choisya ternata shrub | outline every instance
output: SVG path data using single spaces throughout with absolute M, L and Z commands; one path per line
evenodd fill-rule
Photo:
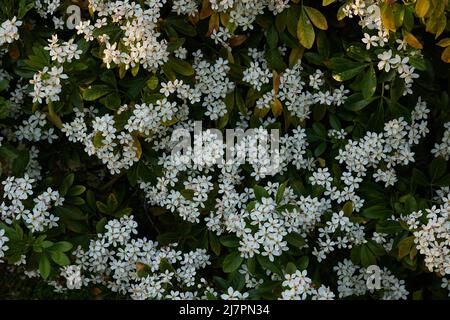
M 117 1 L 7 0 L 0 8 L 0 181 L 0 257 L 2 278 L 14 273 L 48 283 L 59 297 L 72 296 L 145 299 L 335 299 L 354 298 L 399 299 L 446 298 L 450 293 L 450 173 L 447 168 L 450 155 L 449 76 L 450 44 L 447 0 L 303 0 L 129 0 Z M 214 157 L 224 157 L 226 142 L 217 142 L 218 131 L 252 129 L 263 139 L 267 129 L 276 130 L 280 135 L 276 158 L 280 165 L 275 173 L 266 170 L 267 159 L 263 157 L 244 163 L 234 161 L 216 162 Z M 174 153 L 176 131 L 194 136 L 200 121 L 203 152 L 197 152 L 194 145 Z M 247 137 L 233 151 L 248 145 L 252 154 L 259 150 Z M 371 277 L 375 266 L 378 279 Z

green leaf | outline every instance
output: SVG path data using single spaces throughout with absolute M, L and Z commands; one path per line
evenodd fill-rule
M 253 188 L 254 193 L 257 201 L 261 201 L 262 198 L 270 198 L 270 196 L 268 192 L 264 187 L 257 185 L 256 184 Z
M 110 86 L 106 85 L 93 85 L 84 90 L 83 94 L 83 99 L 86 101 L 93 101 L 98 99 L 113 91 L 113 90 Z
M 360 256 L 361 260 L 361 264 L 363 267 L 367 267 L 372 265 L 376 265 L 376 259 L 374 255 L 367 245 L 365 244 L 364 243 L 361 247 Z
M 219 240 L 222 245 L 226 247 L 239 247 L 239 239 L 234 235 L 224 235 L 220 237 Z
M 51 257 L 54 262 L 61 266 L 65 266 L 70 264 L 70 260 L 67 255 L 61 252 L 57 251 L 51 251 L 50 254 Z
M 279 40 L 278 33 L 274 25 L 271 25 L 267 32 L 267 43 L 270 48 L 276 48 Z
M 355 245 L 351 250 L 350 254 L 350 258 L 353 264 L 359 265 L 361 261 L 361 245 Z
M 147 85 L 149 89 L 154 90 L 156 89 L 159 83 L 159 78 L 154 75 L 147 81 Z
M 111 214 L 113 213 L 109 211 L 108 207 L 104 203 L 100 201 L 96 201 L 96 206 L 99 211 L 104 214 Z
M 306 48 L 309 49 L 313 46 L 315 38 L 315 32 L 313 26 L 307 16 L 304 10 L 302 10 L 298 21 L 297 28 L 297 36 L 301 45 Z
M 100 98 L 100 103 L 101 103 L 107 107 L 109 109 L 114 111 L 120 108 L 121 104 L 121 100 L 120 95 L 116 92 L 112 92 L 114 93 L 109 94 L 101 99 Z
M 233 271 L 237 270 L 242 263 L 243 259 L 238 251 L 235 251 L 226 256 L 223 262 L 223 263 L 222 267 L 224 272 L 229 273 L 233 272 Z
M 309 264 L 309 257 L 307 256 L 302 256 L 298 261 L 297 266 L 298 264 L 298 269 L 301 270 L 306 270 Z
M 72 249 L 73 245 L 69 242 L 65 241 L 61 241 L 56 243 L 55 243 L 51 246 L 50 250 L 54 251 L 65 252 L 66 252 Z
M 61 196 L 65 196 L 72 185 L 74 181 L 75 175 L 72 173 L 65 177 L 59 189 L 59 192 Z
M 221 250 L 221 246 L 219 240 L 219 239 L 215 233 L 210 231 L 208 232 L 209 238 L 209 243 L 212 251 L 218 256 L 220 255 Z
M 374 66 L 370 66 L 368 70 L 365 74 L 362 80 L 361 87 L 362 85 L 362 93 L 365 99 L 367 99 L 373 96 L 376 90 L 377 86 L 377 79 L 375 71 L 373 67 Z
M 278 48 L 267 48 L 266 53 L 265 51 L 265 56 L 267 60 L 269 67 L 278 71 L 283 71 L 286 67 L 286 65 L 283 60 L 283 57 L 280 52 Z
M 105 82 L 107 84 L 115 88 L 117 87 L 117 82 L 116 77 L 113 71 L 111 70 L 106 70 L 105 72 L 101 73 L 99 77 L 101 81 Z
M 112 213 L 116 211 L 118 207 L 119 204 L 117 199 L 113 192 L 108 196 L 107 201 L 107 207 L 109 212 Z
M 412 179 L 417 185 L 426 186 L 428 185 L 428 179 L 427 177 L 423 172 L 416 168 L 413 168 L 412 175 Z
M 198 34 L 197 33 L 196 29 L 182 18 L 180 19 L 167 19 L 166 21 L 178 31 L 178 32 L 190 37 L 194 37 Z
M 431 182 L 435 182 L 445 174 L 447 169 L 447 162 L 445 159 L 441 158 L 435 158 L 431 163 L 430 168 L 430 172 Z
M 327 135 L 327 131 L 325 127 L 322 123 L 318 122 L 314 122 L 312 126 L 313 131 L 314 131 L 317 136 L 323 139 L 326 139 Z
M 300 249 L 305 246 L 306 242 L 304 238 L 299 235 L 298 233 L 293 232 L 286 235 L 284 239 L 290 244 L 295 247 Z
M 288 180 L 281 184 L 277 191 L 275 199 L 277 204 L 281 202 L 283 198 L 285 190 L 287 186 L 288 182 Z
M 96 224 L 96 232 L 99 233 L 103 233 L 105 230 L 105 226 L 107 222 L 107 221 L 106 217 L 104 217 L 100 219 Z
M 381 219 L 383 220 L 387 218 L 393 214 L 392 210 L 390 210 L 384 207 L 379 205 L 375 205 L 364 209 L 362 213 L 363 216 L 368 218 L 371 219 Z
M 382 245 L 377 243 L 373 240 L 368 240 L 366 244 L 371 251 L 375 256 L 381 256 L 385 254 L 385 250 L 383 246 Z
M 172 70 L 181 75 L 186 76 L 192 76 L 195 72 L 195 71 L 191 65 L 186 61 L 171 57 L 170 57 L 168 62 L 167 63 L 167 64 Z
M 315 157 L 319 157 L 321 155 L 325 152 L 327 146 L 325 141 L 323 142 L 322 142 L 315 148 L 314 153 Z
M 51 269 L 50 262 L 47 256 L 43 254 L 44 255 L 41 255 L 39 262 L 39 271 L 43 279 L 47 279 L 50 274 Z
M 359 111 L 363 109 L 369 105 L 379 97 L 374 97 L 367 99 L 365 99 L 361 93 L 357 93 L 352 95 L 345 101 L 344 107 L 347 111 L 348 110 L 356 112 Z
M 260 255 L 257 255 L 256 258 L 258 262 L 264 269 L 272 271 L 274 273 L 280 275 L 278 276 L 283 276 L 283 272 L 282 271 L 274 262 L 270 261 L 268 257 Z
M 420 71 L 425 71 L 427 70 L 427 66 L 425 61 L 423 57 L 417 56 L 415 57 L 410 57 L 409 62 L 414 68 Z
M 403 230 L 403 229 L 399 222 L 390 220 L 388 221 L 382 221 L 378 222 L 376 226 L 376 230 L 378 233 L 395 234 Z
M 67 196 L 78 196 L 84 193 L 86 189 L 87 188 L 81 185 L 75 185 L 70 188 L 67 193 Z
M 295 264 L 291 262 L 290 262 L 286 264 L 285 272 L 288 274 L 294 274 L 297 270 L 297 268 Z
M 12 172 L 14 176 L 23 176 L 25 170 L 28 164 L 30 159 L 29 152 L 26 150 L 19 150 L 21 151 L 17 151 L 16 156 L 13 162 L 12 167 Z
M 358 65 L 357 67 L 351 68 L 344 71 L 338 72 L 333 72 L 332 78 L 336 80 L 336 81 L 341 82 L 352 79 L 353 78 L 362 72 L 366 67 L 365 65 Z
M 34 1 L 26 0 L 20 0 L 18 13 L 17 17 L 18 19 L 22 19 L 27 13 L 29 11 L 34 7 Z

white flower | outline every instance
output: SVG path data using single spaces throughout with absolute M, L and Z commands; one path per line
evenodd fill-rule
M 222 294 L 221 297 L 224 300 L 241 300 L 245 299 L 250 295 L 247 293 L 243 293 L 243 294 L 236 290 L 236 291 L 231 287 L 229 287 L 226 294 Z
M 374 35 L 372 36 L 371 37 L 368 33 L 364 33 L 364 37 L 362 40 L 362 42 L 366 44 L 366 49 L 369 50 L 373 45 L 373 47 L 377 47 L 378 45 L 379 37 Z
M 379 70 L 385 70 L 385 72 L 389 72 L 391 68 L 391 62 L 392 54 L 392 50 L 388 50 L 377 56 L 379 60 L 378 67 Z

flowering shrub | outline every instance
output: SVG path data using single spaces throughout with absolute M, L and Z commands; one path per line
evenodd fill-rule
M 401 299 L 444 298 L 450 295 L 450 173 L 447 168 L 450 155 L 450 110 L 449 97 L 450 29 L 448 0 L 171 0 L 72 0 L 7 0 L 0 8 L 0 263 L 5 264 L 0 279 L 11 273 L 23 275 L 24 282 L 38 277 L 60 297 L 159 299 Z M 231 155 L 257 155 L 248 161 L 216 161 L 225 157 L 229 142 L 218 139 L 230 129 L 253 130 L 254 136 L 246 136 L 231 148 Z M 270 129 L 280 136 L 270 160 L 251 137 L 266 140 Z M 176 148 L 182 135 L 195 138 L 183 151 Z M 277 163 L 275 172 L 267 168 L 272 159 Z

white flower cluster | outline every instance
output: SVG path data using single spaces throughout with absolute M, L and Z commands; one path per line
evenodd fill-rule
M 219 12 L 228 12 L 230 16 L 230 21 L 243 29 L 244 31 L 248 29 L 253 29 L 253 24 L 257 16 L 263 13 L 266 8 L 273 12 L 274 14 L 278 14 L 288 7 L 289 0 L 209 0 L 212 9 Z
M 58 37 L 55 33 L 49 41 L 48 39 L 49 45 L 43 48 L 49 52 L 52 61 L 56 61 L 61 64 L 66 62 L 70 63 L 73 59 L 77 60 L 80 59 L 81 50 L 79 50 L 77 44 L 73 44 L 73 38 L 68 41 L 61 44 L 58 43 Z
M 33 190 L 32 184 L 35 180 L 26 175 L 22 178 L 9 177 L 2 181 L 4 193 L 3 200 L 0 206 L 0 219 L 11 225 L 13 221 L 22 219 L 30 230 L 32 232 L 39 232 L 59 226 L 57 225 L 59 218 L 49 212 L 52 208 L 63 204 L 64 198 L 60 197 L 59 193 L 49 188 L 34 199 L 34 205 L 31 210 L 26 208 L 25 201 L 33 194 Z
M 76 289 L 81 289 L 81 288 L 83 284 L 83 280 L 81 274 L 81 266 L 77 265 L 68 265 L 70 266 L 66 266 L 61 269 L 61 276 L 65 278 L 66 280 L 66 285 L 67 289 L 71 290 Z
M 280 255 L 289 248 L 284 237 L 290 233 L 302 233 L 305 237 L 307 232 L 312 230 L 325 211 L 331 208 L 328 202 L 323 199 L 295 196 L 291 187 L 286 187 L 279 203 L 276 203 L 275 198 L 279 184 L 269 182 L 265 188 L 268 193 L 258 201 L 254 201 L 256 197 L 252 190 L 244 188 L 243 192 L 237 192 L 244 179 L 239 162 L 230 162 L 220 165 L 218 180 L 217 192 L 213 189 L 212 176 L 206 176 L 200 172 L 216 171 L 214 161 L 204 161 L 200 166 L 190 163 L 175 160 L 181 157 L 172 157 L 162 156 L 159 163 L 165 168 L 163 177 L 158 177 L 157 185 L 141 182 L 141 188 L 145 191 L 147 198 L 152 205 L 158 205 L 178 214 L 184 219 L 191 222 L 199 222 L 200 213 L 211 196 L 218 192 L 221 196 L 215 198 L 215 210 L 211 212 L 205 221 L 208 228 L 219 235 L 225 232 L 230 232 L 236 234 L 240 240 L 239 250 L 243 257 L 253 257 L 255 253 L 267 256 L 273 261 L 275 256 Z M 305 168 L 311 166 L 310 161 L 303 158 L 306 146 L 304 129 L 297 128 L 292 136 L 286 135 L 282 140 L 281 162 L 286 165 L 292 161 L 298 168 Z M 192 198 L 183 195 L 176 185 L 183 183 L 182 189 L 191 190 Z M 210 146 L 223 152 L 223 148 L 213 139 Z M 185 181 L 179 181 L 180 172 L 187 172 L 188 176 Z M 200 140 L 206 145 L 209 134 L 207 130 Z M 260 174 L 257 167 L 252 175 L 256 177 Z M 215 154 L 203 150 L 202 154 Z
M 430 272 L 437 272 L 443 276 L 450 275 L 450 193 L 448 193 L 438 201 L 442 204 L 438 207 L 434 206 L 432 208 L 411 213 L 403 218 L 413 232 L 415 238 L 414 240 L 418 252 L 425 256 L 425 264 Z M 427 222 L 422 222 L 425 216 Z
M 364 226 L 350 221 L 349 217 L 345 216 L 344 212 L 340 211 L 339 213 L 333 213 L 330 220 L 326 221 L 326 226 L 318 229 L 319 233 L 319 237 L 317 238 L 318 248 L 314 247 L 312 254 L 316 256 L 317 260 L 320 262 L 325 259 L 327 255 L 335 249 L 335 245 L 339 249 L 348 249 L 352 248 L 353 244 L 359 244 L 367 242 L 365 235 Z
M 38 72 L 34 74 L 33 79 L 29 81 L 33 86 L 34 91 L 30 93 L 33 99 L 33 103 L 37 102 L 42 103 L 44 99 L 46 104 L 60 100 L 59 94 L 61 93 L 62 87 L 61 80 L 68 79 L 67 75 L 63 73 L 63 67 L 54 66 L 50 68 L 46 66 L 43 70 Z
M 346 259 L 337 264 L 333 269 L 336 271 L 338 278 L 338 289 L 339 297 L 343 298 L 351 296 L 362 296 L 369 292 L 373 293 L 375 289 L 369 289 L 367 285 L 369 278 L 373 274 L 365 269 L 355 265 L 350 260 Z M 409 293 L 406 289 L 404 280 L 400 280 L 393 275 L 387 268 L 382 268 L 380 271 L 380 290 L 382 293 L 381 299 L 386 300 L 395 300 L 406 299 Z
M 10 103 L 9 112 L 9 116 L 15 119 L 19 118 L 19 117 L 23 112 L 22 104 L 23 104 L 26 94 L 27 85 L 22 85 L 19 83 L 17 83 L 15 90 L 10 93 L 10 100 L 9 98 Z
M 226 300 L 244 300 L 248 298 L 249 294 L 247 293 L 241 293 L 240 291 L 236 290 L 235 290 L 231 287 L 230 286 L 227 290 L 227 292 L 221 295 L 221 299 Z
M 127 69 L 135 67 L 137 65 L 141 65 L 148 70 L 156 72 L 159 67 L 168 61 L 167 41 L 165 39 L 159 40 L 160 34 L 157 28 L 157 23 L 160 17 L 160 9 L 167 0 L 156 0 L 146 1 L 146 6 L 145 11 L 137 2 L 123 1 L 104 2 L 101 0 L 89 0 L 89 8 L 96 12 L 99 17 L 96 21 L 95 25 L 91 25 L 91 21 L 81 21 L 76 28 L 79 34 L 83 34 L 86 40 L 90 41 L 94 40 L 93 32 L 99 30 L 104 26 L 118 24 L 123 31 L 123 37 L 116 42 L 111 43 L 108 35 L 102 34 L 97 37 L 98 41 L 106 43 L 106 47 L 103 52 L 103 60 L 109 69 L 112 63 L 118 65 L 122 65 Z
M 9 248 L 6 244 L 9 240 L 8 237 L 6 237 L 4 229 L 0 229 L 0 263 L 3 262 L 2 258 L 4 257 L 5 253 Z
M 35 0 L 35 2 L 34 6 L 36 10 L 41 17 L 46 18 L 48 17 L 48 15 L 52 16 L 58 8 L 60 5 L 60 0 Z
M 54 127 L 47 126 L 48 122 L 45 114 L 39 111 L 38 110 L 27 119 L 22 121 L 22 125 L 18 126 L 16 132 L 15 130 L 15 135 L 18 140 L 27 140 L 33 142 L 47 140 L 48 143 L 52 143 L 58 137 L 55 133 Z
M 174 0 L 173 3 L 172 7 L 172 11 L 177 13 L 178 15 L 182 15 L 195 16 L 198 12 L 198 2 L 195 0 Z
M 441 287 L 445 289 L 447 289 L 449 298 L 450 296 L 450 280 L 444 277 L 443 279 L 442 277 L 442 282 Z
M 231 48 L 228 42 L 233 36 L 232 32 L 227 28 L 220 26 L 218 27 L 220 28 L 212 30 L 211 36 L 210 36 L 213 41 L 214 39 L 215 44 L 219 44 L 231 51 Z
M 339 149 L 339 154 L 336 158 L 339 162 L 345 164 L 349 175 L 355 175 L 359 178 L 366 176 L 368 169 L 373 168 L 377 170 L 373 176 L 375 180 L 385 182 L 386 187 L 394 185 L 397 180 L 394 169 L 396 165 L 406 165 L 414 161 L 414 152 L 411 151 L 412 146 L 419 143 L 419 139 L 423 138 L 429 131 L 427 127 L 427 120 L 429 111 L 425 102 L 419 99 L 411 116 L 412 122 L 410 125 L 402 118 L 392 120 L 385 124 L 384 132 L 379 134 L 370 132 L 366 133 L 364 137 L 358 141 L 349 140 L 343 149 Z M 385 164 L 386 169 L 381 169 L 379 164 Z M 355 184 L 353 189 L 357 188 Z
M 328 137 L 329 137 L 336 140 L 345 140 L 347 134 L 344 129 L 337 130 L 335 129 L 332 129 L 328 130 Z
M 396 70 L 399 75 L 405 82 L 405 87 L 403 95 L 412 94 L 412 87 L 414 80 L 420 76 L 416 72 L 414 74 L 415 68 L 408 64 L 409 60 L 409 56 L 402 57 L 398 54 L 394 55 L 391 49 L 382 53 L 377 56 L 379 60 L 378 67 L 379 70 L 383 70 L 388 73 L 391 69 Z
M 162 99 L 153 104 L 136 104 L 130 107 L 125 105 L 119 108 L 125 110 L 132 109 L 132 113 L 122 131 L 117 129 L 116 121 L 113 115 L 107 114 L 100 116 L 95 116 L 98 110 L 92 109 L 76 110 L 75 114 L 76 116 L 72 122 L 64 123 L 61 131 L 65 133 L 69 141 L 76 142 L 82 142 L 85 146 L 85 151 L 90 155 L 95 155 L 105 164 L 112 174 L 118 173 L 123 169 L 127 169 L 140 159 L 140 143 L 137 137 L 142 135 L 146 140 L 157 139 L 167 133 L 167 128 L 166 124 L 174 119 L 175 115 L 179 119 L 184 119 L 183 112 L 178 111 L 180 107 L 166 99 Z M 88 119 L 92 117 L 91 121 Z
M 26 208 L 26 200 L 33 195 L 32 186 L 33 180 L 27 174 L 22 178 L 17 178 L 12 176 L 7 178 L 2 182 L 4 193 L 2 202 L 0 205 L 0 216 L 1 220 L 8 224 L 12 224 L 14 221 L 22 219 L 25 223 L 31 232 L 41 232 L 46 229 L 50 229 L 57 226 L 58 217 L 49 212 L 52 208 L 63 204 L 64 198 L 60 197 L 59 193 L 50 188 L 33 199 L 34 205 L 31 210 Z
M 437 157 L 443 157 L 447 162 L 450 158 L 450 122 L 448 122 L 443 125 L 446 130 L 445 129 L 444 133 L 441 143 L 436 143 L 431 151 Z
M 250 84 L 254 88 L 258 91 L 262 91 L 261 90 L 262 85 L 269 83 L 271 78 L 272 78 L 272 74 L 268 67 L 266 59 L 264 57 L 264 52 L 253 49 L 249 49 L 249 54 L 253 59 L 249 67 L 243 71 L 243 76 L 242 80 Z
M 67 267 L 62 270 L 61 274 L 66 281 L 65 288 L 70 289 L 78 289 L 91 283 L 104 285 L 112 291 L 127 295 L 134 299 L 174 299 L 178 298 L 189 299 L 200 298 L 205 293 L 197 290 L 208 287 L 204 279 L 199 279 L 197 272 L 209 264 L 209 257 L 204 249 L 198 249 L 186 253 L 176 250 L 176 244 L 159 248 L 158 243 L 142 238 L 133 238 L 137 231 L 137 225 L 132 216 L 124 216 L 118 220 L 110 220 L 105 227 L 105 233 L 99 233 L 96 239 L 91 241 L 86 251 L 80 246 L 74 252 L 76 259 L 75 264 Z
M 305 82 L 302 78 L 303 68 L 300 60 L 290 69 L 286 69 L 279 77 L 279 85 L 278 89 L 273 88 L 256 101 L 257 108 L 262 109 L 270 108 L 276 99 L 282 102 L 293 115 L 297 117 L 302 121 L 308 118 L 311 111 L 310 108 L 315 103 L 331 106 L 331 105 L 338 106 L 343 105 L 349 92 L 342 85 L 341 88 L 328 90 L 325 88 L 324 73 L 318 68 L 314 74 L 309 75 L 309 88 L 305 87 Z M 260 91 L 263 85 L 268 84 L 272 77 L 272 73 L 268 68 L 266 60 L 264 58 L 264 53 L 250 48 L 249 53 L 253 60 L 249 68 L 243 71 L 243 81 L 248 82 L 255 90 Z
M 14 17 L 10 20 L 7 20 L 3 21 L 0 27 L 0 46 L 1 46 L 6 43 L 11 43 L 19 39 L 18 27 L 22 25 L 22 21 L 16 19 L 18 18 Z
M 227 107 L 225 104 L 224 99 L 228 93 L 234 89 L 235 85 L 227 76 L 227 73 L 231 70 L 226 59 L 219 58 L 212 64 L 205 60 L 203 60 L 203 54 L 200 50 L 194 53 L 194 65 L 196 82 L 194 90 L 202 95 L 202 106 L 208 110 L 204 113 L 212 120 L 216 120 L 223 116 L 227 113 Z M 193 103 L 196 102 L 194 99 Z
M 135 162 L 139 160 L 137 146 L 134 138 L 129 132 L 125 131 L 118 133 L 115 127 L 115 121 L 113 116 L 108 114 L 101 116 L 96 116 L 89 125 L 86 122 L 85 118 L 97 111 L 86 108 L 82 111 L 77 110 L 75 119 L 69 123 L 64 123 L 61 131 L 65 133 L 69 141 L 76 142 L 82 142 L 85 146 L 85 151 L 90 155 L 95 155 L 106 165 L 112 174 L 119 173 L 121 169 L 129 169 Z M 121 146 L 121 153 L 116 153 L 117 146 Z M 92 132 L 88 132 L 88 127 L 92 128 Z
M 335 295 L 329 288 L 323 285 L 316 289 L 313 284 L 311 279 L 307 275 L 307 271 L 305 270 L 301 271 L 296 269 L 296 272 L 292 274 L 286 274 L 282 285 L 285 289 L 281 294 L 281 300 L 305 300 L 310 297 L 313 300 L 333 300 Z
M 370 0 L 350 0 L 343 8 L 343 12 L 346 16 L 351 18 L 355 16 L 360 18 L 359 24 L 363 29 L 369 31 L 364 33 L 362 40 L 368 50 L 372 47 L 384 47 L 388 44 L 390 35 L 389 31 L 384 27 L 381 16 L 380 1 Z M 392 69 L 395 69 L 399 75 L 405 82 L 405 87 L 403 95 L 412 94 L 412 85 L 414 80 L 420 76 L 414 72 L 415 68 L 408 64 L 409 58 L 406 51 L 407 47 L 407 42 L 403 39 L 396 39 L 398 53 L 394 55 L 391 49 L 384 52 L 378 55 L 379 62 L 378 69 L 388 72 Z M 411 49 L 409 53 L 411 56 L 418 55 L 420 51 Z

